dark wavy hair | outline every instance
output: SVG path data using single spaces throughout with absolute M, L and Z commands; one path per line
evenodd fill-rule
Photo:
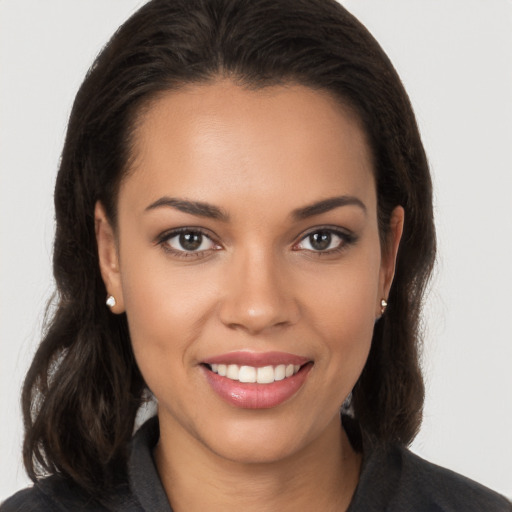
M 226 76 L 243 87 L 258 88 L 291 82 L 326 91 L 356 113 L 366 133 L 373 158 L 378 200 L 378 216 L 381 239 L 386 238 L 391 210 L 401 204 L 405 210 L 405 225 L 387 311 L 375 326 L 369 359 L 352 393 L 352 413 L 359 426 L 365 451 L 385 442 L 411 443 L 420 426 L 424 389 L 419 362 L 421 302 L 434 261 L 435 249 L 431 181 L 427 162 L 410 101 L 393 66 L 377 42 L 363 25 L 334 0 L 151 0 L 122 25 L 96 59 L 79 90 L 71 114 L 55 189 L 56 228 L 53 269 L 57 286 L 56 299 L 44 335 L 25 380 L 22 399 L 25 426 L 24 461 L 28 474 L 35 481 L 44 473 L 60 473 L 96 495 L 125 475 L 127 448 L 146 388 L 133 354 L 125 315 L 112 315 L 105 306 L 106 290 L 100 275 L 94 225 L 94 205 L 101 200 L 112 223 L 116 225 L 116 198 L 120 182 L 129 164 L 135 126 L 141 110 L 160 93 L 194 83 L 205 83 Z

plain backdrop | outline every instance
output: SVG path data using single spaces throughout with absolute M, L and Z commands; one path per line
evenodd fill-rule
M 426 306 L 424 366 L 427 386 L 427 396 L 422 430 L 411 448 L 421 456 L 466 475 L 512 498 L 512 33 L 512 1 L 506 0 L 345 0 L 341 2 L 363 21 L 384 47 L 400 73 L 414 105 L 432 169 L 435 188 L 435 209 L 439 240 L 438 265 Z M 89 64 L 113 32 L 143 0 L 0 0 L 0 489 L 0 501 L 29 482 L 22 468 L 20 451 L 22 432 L 19 397 L 21 383 L 39 338 L 45 303 L 52 291 L 51 260 L 53 230 L 52 189 L 71 104 Z

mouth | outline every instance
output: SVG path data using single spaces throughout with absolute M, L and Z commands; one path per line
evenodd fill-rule
M 277 353 L 256 354 L 247 352 L 239 352 L 213 358 L 202 363 L 207 382 L 216 394 L 225 401 L 238 408 L 251 409 L 266 409 L 275 407 L 292 398 L 302 388 L 313 365 L 313 361 L 302 357 L 289 354 Z
M 207 366 L 210 371 L 228 379 L 244 383 L 270 384 L 276 382 L 289 378 L 297 374 L 301 370 L 301 365 L 297 364 L 282 364 L 274 366 L 271 365 L 260 367 L 232 364 L 212 364 Z

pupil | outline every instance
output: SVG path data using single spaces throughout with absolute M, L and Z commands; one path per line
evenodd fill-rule
M 331 242 L 331 233 L 326 231 L 321 231 L 310 235 L 310 242 L 312 247 L 317 250 L 326 250 L 330 246 Z
M 189 251 L 193 251 L 200 247 L 202 240 L 202 233 L 185 232 L 187 233 L 181 233 L 179 239 L 180 244 L 185 250 Z

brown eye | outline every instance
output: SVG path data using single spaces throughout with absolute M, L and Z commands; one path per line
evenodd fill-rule
M 160 242 L 169 248 L 168 249 L 176 253 L 200 253 L 204 251 L 208 251 L 219 247 L 214 243 L 212 239 L 200 231 L 192 230 L 183 230 L 181 231 L 172 233 Z
M 332 238 L 332 234 L 327 231 L 320 231 L 309 235 L 309 242 L 311 247 L 315 250 L 319 251 L 323 251 L 328 250 L 331 244 Z
M 201 246 L 203 238 L 203 234 L 196 232 L 186 232 L 179 235 L 179 243 L 182 248 L 187 251 L 195 251 Z
M 331 229 L 318 229 L 304 236 L 297 245 L 295 245 L 294 250 L 303 250 L 320 253 L 327 253 L 343 249 L 347 245 L 355 241 L 354 235 Z

